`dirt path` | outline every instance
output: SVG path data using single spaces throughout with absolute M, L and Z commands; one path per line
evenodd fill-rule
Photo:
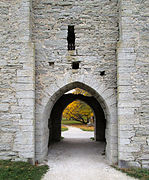
M 134 180 L 134 178 L 129 177 L 122 173 L 110 167 L 106 162 L 105 158 L 100 154 L 103 152 L 104 148 L 104 144 L 100 142 L 95 142 L 90 139 L 90 137 L 93 137 L 93 132 L 85 132 L 77 128 L 73 127 L 69 127 L 69 131 L 63 132 L 62 135 L 64 138 L 62 142 L 55 144 L 51 147 L 49 151 L 48 162 L 47 164 L 50 166 L 50 170 L 47 173 L 43 179 L 44 180 Z

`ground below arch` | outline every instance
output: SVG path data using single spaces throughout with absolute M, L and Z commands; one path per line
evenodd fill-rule
M 63 132 L 62 136 L 64 136 L 64 139 L 60 142 L 54 144 L 50 146 L 49 153 L 47 161 L 48 166 L 49 165 L 50 169 L 43 179 L 44 180 L 99 180 L 134 180 L 134 178 L 129 177 L 122 173 L 110 167 L 106 162 L 105 157 L 101 155 L 104 150 L 104 143 L 102 142 L 97 142 L 90 140 L 92 139 L 89 138 L 93 136 L 93 132 L 85 132 L 77 128 L 73 127 L 69 127 L 69 131 Z

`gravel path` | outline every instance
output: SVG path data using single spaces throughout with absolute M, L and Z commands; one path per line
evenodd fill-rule
M 134 180 L 134 178 L 129 177 L 122 173 L 110 167 L 106 162 L 105 157 L 101 155 L 104 149 L 104 144 L 100 142 L 95 142 L 90 139 L 90 137 L 93 137 L 93 132 L 86 132 L 81 130 L 77 128 L 71 127 L 69 125 L 69 131 L 66 131 L 61 134 L 64 138 L 62 141 L 51 146 L 49 150 L 48 160 L 47 164 L 49 165 L 50 169 L 46 174 L 43 179 L 44 180 Z

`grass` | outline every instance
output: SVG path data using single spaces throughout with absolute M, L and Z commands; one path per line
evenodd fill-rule
M 84 127 L 80 128 L 81 130 L 86 131 L 94 131 L 94 127 Z
M 62 125 L 61 128 L 62 133 L 63 132 L 68 130 L 68 128 L 66 126 Z
M 92 140 L 95 140 L 95 138 L 93 137 L 89 138 Z
M 83 124 L 81 122 L 72 120 L 68 120 L 62 119 L 62 124 L 65 125 L 70 125 L 79 124 Z
M 6 160 L 0 160 L 0 180 L 41 180 L 41 177 L 47 172 L 48 168 L 48 166 L 47 165 L 39 166 L 35 166 L 25 162 L 13 162 Z
M 77 128 L 79 128 L 84 131 L 94 131 L 94 127 L 92 126 L 88 127 L 87 125 L 81 124 L 74 124 L 76 125 L 71 125 Z
M 63 138 L 65 137 L 61 136 L 61 140 L 65 139 Z
M 87 126 L 87 125 L 82 123 L 78 121 L 71 120 L 67 120 L 63 118 L 62 120 L 62 124 L 61 131 L 67 131 L 68 129 L 69 128 L 65 127 L 65 125 L 72 126 L 80 129 L 84 131 L 92 131 L 90 132 L 94 131 L 94 126 Z M 94 140 L 94 138 L 90 138 L 93 140 Z
M 65 130 L 66 127 L 63 125 L 68 125 L 73 126 L 77 128 L 79 128 L 84 131 L 94 131 L 94 127 L 93 126 L 89 127 L 87 125 L 83 124 L 82 123 L 78 121 L 70 120 L 62 119 L 62 128 L 63 126 L 62 131 L 66 131 Z M 67 128 L 66 130 L 68 130 Z
M 114 168 L 124 173 L 125 173 L 130 176 L 133 177 L 143 180 L 149 180 L 149 170 L 148 169 L 134 168 L 119 168 L 115 166 L 113 166 Z

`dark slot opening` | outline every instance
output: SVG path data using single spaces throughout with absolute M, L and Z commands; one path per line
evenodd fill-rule
M 54 66 L 54 62 L 49 62 L 49 66 L 55 67 Z
M 68 44 L 68 50 L 75 50 L 75 39 L 74 26 L 68 26 L 68 34 L 67 38 Z
M 99 73 L 101 74 L 99 75 L 104 76 L 105 75 L 105 71 L 103 71 Z
M 72 69 L 79 69 L 79 62 L 73 62 L 72 65 Z

